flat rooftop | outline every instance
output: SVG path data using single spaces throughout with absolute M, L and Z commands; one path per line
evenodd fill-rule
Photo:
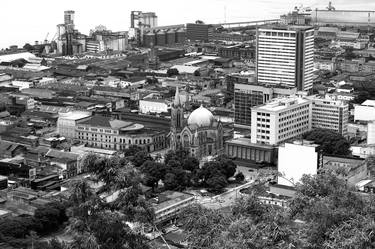
M 251 143 L 251 139 L 249 138 L 235 138 L 237 139 L 233 139 L 225 142 L 228 144 L 243 145 L 243 146 L 254 147 L 266 149 L 271 149 L 276 147 L 278 146 L 263 144 L 259 144 Z
M 285 109 L 288 109 L 289 107 L 301 104 L 307 103 L 310 101 L 299 97 L 293 96 L 291 97 L 283 97 L 274 99 L 267 103 L 266 104 L 255 107 L 254 110 L 265 111 L 275 111 L 273 112 L 281 111 Z
M 284 31 L 304 31 L 314 29 L 312 26 L 307 26 L 291 25 L 293 26 L 287 25 L 269 25 L 271 26 L 266 26 L 258 29 L 263 31 L 267 30 Z
M 77 112 L 73 111 L 73 112 L 64 113 L 60 113 L 60 117 L 61 117 L 68 120 L 77 120 L 85 118 L 91 116 L 91 113 L 85 112 Z
M 154 207 L 156 213 L 161 211 L 166 208 L 171 206 L 188 199 L 190 198 L 194 198 L 194 196 L 190 194 L 180 192 L 170 191 L 165 191 L 159 195 L 159 199 L 160 203 L 156 204 Z

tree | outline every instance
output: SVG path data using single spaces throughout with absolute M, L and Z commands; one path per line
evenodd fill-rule
M 180 167 L 173 167 L 168 169 L 166 174 L 163 180 L 164 186 L 167 190 L 174 190 L 181 191 L 185 189 L 186 187 L 190 186 L 190 178 L 187 172 Z M 171 161 L 169 162 L 173 162 L 175 161 Z
M 368 156 L 366 159 L 367 168 L 371 176 L 375 176 L 375 156 L 371 155 L 372 156 Z
M 172 76 L 179 75 L 179 73 L 178 69 L 174 68 L 169 68 L 167 71 L 167 76 L 170 77 Z
M 367 207 L 371 206 L 370 202 L 354 192 L 347 186 L 345 181 L 340 179 L 331 171 L 327 171 L 314 176 L 303 176 L 300 184 L 297 184 L 297 190 L 296 197 L 290 202 L 290 213 L 292 218 L 298 218 L 304 220 L 306 223 L 301 230 L 300 235 L 304 245 L 310 248 L 323 248 L 324 245 L 335 244 L 339 238 L 332 236 L 332 232 L 336 231 L 335 236 L 340 234 L 345 235 L 339 229 L 344 229 L 348 225 L 347 221 L 355 221 L 351 224 L 358 222 L 358 219 L 367 219 L 368 216 L 373 214 Z M 359 227 L 353 227 L 353 235 L 355 230 L 360 228 Z M 344 241 L 347 239 L 341 236 L 340 241 Z M 356 247 L 342 247 L 345 248 L 358 248 Z M 365 247 L 357 247 L 360 248 L 367 248 Z
M 183 210 L 181 219 L 184 226 L 185 231 L 187 231 L 190 248 L 229 249 L 265 248 L 269 249 L 280 248 L 294 248 L 289 246 L 294 242 L 292 230 L 289 228 L 290 221 L 285 209 L 275 208 L 261 204 L 256 196 L 249 196 L 248 198 L 244 198 L 237 200 L 232 209 L 231 213 L 220 211 L 222 210 L 209 210 L 198 205 L 193 205 Z
M 227 177 L 225 178 L 229 178 L 231 177 L 235 174 L 237 165 L 230 159 L 226 156 L 224 155 L 222 155 L 218 157 L 214 160 L 220 164 L 219 167 L 220 171 Z
M 147 161 L 153 161 L 153 159 L 147 152 L 142 150 L 142 151 L 137 152 L 130 160 L 134 165 L 136 167 L 140 167 L 144 163 Z
M 34 249 L 67 249 L 68 247 L 64 242 L 60 242 L 58 239 L 54 238 L 48 241 L 37 241 L 34 246 Z
M 136 145 L 130 145 L 132 146 L 128 146 L 130 147 L 124 150 L 124 156 L 126 157 L 133 156 L 138 152 L 142 151 L 144 150 L 140 147 Z
M 67 220 L 67 219 L 66 215 L 64 220 L 61 217 L 62 215 L 60 210 L 49 205 L 47 205 L 42 208 L 40 208 L 36 209 L 34 216 L 34 218 L 40 222 L 41 226 L 41 227 L 38 232 L 42 234 L 47 234 L 59 228 L 59 226 L 62 222 Z M 63 211 L 65 216 L 65 210 L 64 211 Z
M 141 171 L 144 175 L 143 180 L 144 178 L 144 184 L 154 189 L 158 185 L 158 181 L 162 179 L 166 173 L 166 169 L 165 165 L 157 162 L 151 161 L 146 161 L 141 167 Z
M 321 150 L 322 149 L 324 154 L 331 155 L 349 155 L 350 153 L 350 143 L 342 136 L 341 135 L 330 130 L 324 129 L 316 129 L 312 130 L 303 135 L 304 139 L 305 139 L 313 141 L 321 146 Z
M 165 189 L 170 190 L 174 190 L 178 188 L 179 187 L 179 183 L 176 175 L 172 173 L 167 173 L 164 177 L 163 181 Z
M 189 170 L 187 171 L 193 172 L 197 171 L 199 168 L 199 160 L 193 157 L 189 157 L 191 156 L 188 157 L 182 161 L 182 168 L 185 170 Z
M 181 149 L 174 150 L 176 151 L 170 150 L 165 154 L 164 159 L 164 163 L 167 164 L 168 164 L 170 160 L 173 160 L 178 161 L 182 164 L 183 161 L 189 157 L 189 153 L 187 149 L 183 148 L 179 148 Z
M 85 181 L 79 181 L 72 186 L 70 201 L 70 223 L 67 231 L 72 234 L 74 238 L 70 248 L 77 249 L 96 249 L 103 248 L 107 249 L 112 248 L 126 249 L 135 248 L 149 248 L 144 237 L 141 235 L 133 232 L 126 224 L 127 221 L 135 221 L 139 219 L 138 215 L 140 209 L 143 204 L 139 197 L 139 189 L 132 190 L 121 192 L 113 204 L 102 203 L 104 202 L 97 194 L 93 192 Z M 147 212 L 153 212 L 150 208 Z M 139 216 L 145 217 L 144 213 Z M 125 211 L 121 213 L 116 210 Z
M 206 182 L 207 185 L 210 191 L 215 192 L 220 192 L 226 187 L 228 183 L 226 177 L 222 175 L 218 175 L 216 176 L 210 177 Z
M 142 191 L 139 185 L 134 185 L 124 190 L 120 191 L 117 199 L 111 203 L 109 205 L 110 210 L 115 211 L 119 211 L 123 214 L 123 218 L 127 221 L 134 222 L 138 222 L 146 224 L 152 224 L 155 215 L 151 205 L 144 197 L 142 194 Z
M 238 172 L 235 176 L 236 181 L 239 182 L 243 182 L 245 179 L 245 177 L 243 173 L 242 172 Z
M 188 232 L 188 239 L 190 248 L 209 248 L 214 242 L 225 228 L 230 224 L 230 217 L 224 213 L 217 210 L 212 210 L 205 208 L 198 204 L 194 204 L 184 209 L 181 213 L 180 219 L 184 225 L 184 230 Z

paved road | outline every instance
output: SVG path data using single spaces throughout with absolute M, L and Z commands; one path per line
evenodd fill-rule
M 253 182 L 254 181 L 250 181 L 246 183 L 237 187 L 229 189 L 229 190 L 219 195 L 212 197 L 198 197 L 197 200 L 200 204 L 208 208 L 214 209 L 218 209 L 228 207 L 232 205 L 235 201 L 236 199 L 240 197 L 239 191 L 244 188 L 246 188 L 250 186 Z

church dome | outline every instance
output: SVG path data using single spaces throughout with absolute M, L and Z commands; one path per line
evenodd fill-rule
M 211 126 L 215 119 L 213 115 L 209 110 L 205 108 L 201 105 L 200 107 L 193 111 L 190 115 L 188 119 L 188 125 L 196 125 L 199 127 L 207 127 Z

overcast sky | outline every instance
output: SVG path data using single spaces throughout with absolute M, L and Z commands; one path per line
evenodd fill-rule
M 32 43 L 36 40 L 42 41 L 49 32 L 48 40 L 56 34 L 56 25 L 63 22 L 63 11 L 70 9 L 76 11 L 75 22 L 80 32 L 87 34 L 89 30 L 100 24 L 114 31 L 120 31 L 128 30 L 130 23 L 130 10 L 152 11 L 157 13 L 159 25 L 181 24 L 194 21 L 198 19 L 208 23 L 223 22 L 226 15 L 226 21 L 241 21 L 274 18 L 291 10 L 297 5 L 309 6 L 313 8 L 323 8 L 327 6 L 329 1 L 321 0 L 129 0 L 23 0 L 0 0 L 0 27 L 1 31 L 0 40 L 0 48 L 7 47 L 12 44 L 21 45 L 27 42 Z M 348 9 L 375 10 L 375 0 L 334 0 L 333 5 L 338 9 Z

